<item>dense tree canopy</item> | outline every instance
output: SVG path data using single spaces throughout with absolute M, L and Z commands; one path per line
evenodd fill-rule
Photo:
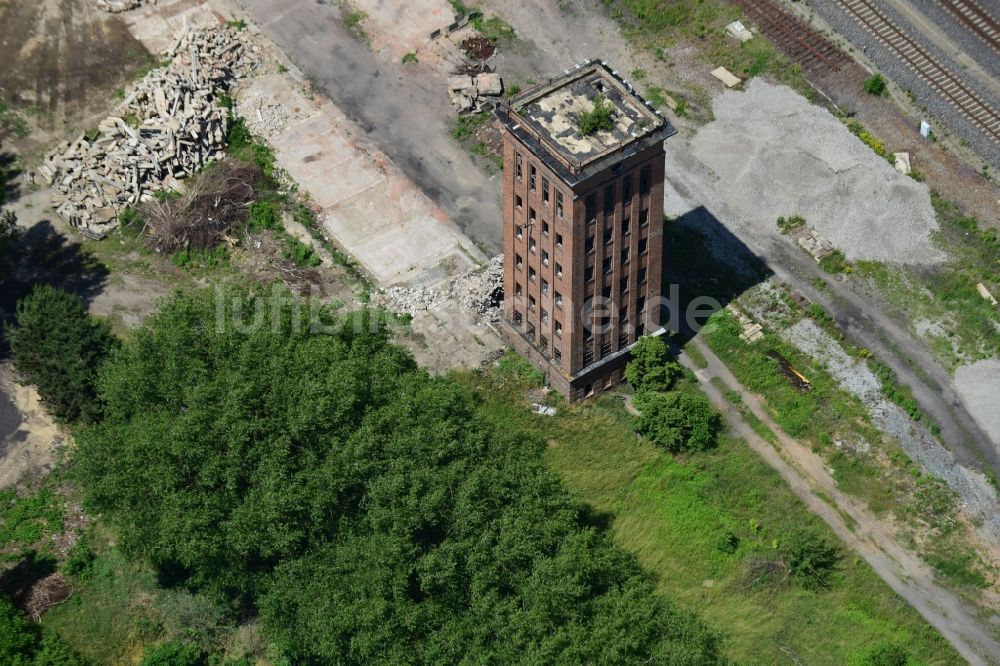
M 680 365 L 670 357 L 666 343 L 662 337 L 642 336 L 633 346 L 631 354 L 633 359 L 626 365 L 625 376 L 627 381 L 638 391 L 668 391 L 682 374 Z
M 217 319 L 216 300 L 208 291 L 174 297 L 111 356 L 100 378 L 100 393 L 106 404 L 105 421 L 80 431 L 76 465 L 91 508 L 101 512 L 116 526 L 127 553 L 151 560 L 162 572 L 196 587 L 228 594 L 259 607 L 265 635 L 295 663 L 415 663 L 468 661 L 717 663 L 720 659 L 717 640 L 692 613 L 677 609 L 655 594 L 633 560 L 583 519 L 585 513 L 540 460 L 544 443 L 537 435 L 488 420 L 469 391 L 444 378 L 431 378 L 382 332 L 353 319 L 333 333 L 311 334 L 294 326 L 302 306 L 287 303 L 278 315 L 268 306 L 261 326 L 250 332 L 234 324 L 228 307 Z
M 655 443 L 673 452 L 708 449 L 715 445 L 717 436 L 721 427 L 720 417 L 703 394 L 690 391 L 674 391 L 667 393 L 652 391 L 638 393 L 635 402 L 641 413 L 639 420 L 639 431 Z
M 25 619 L 7 599 L 0 597 L 0 664 L 7 666 L 86 666 L 86 662 L 49 631 L 45 630 Z
M 100 408 L 96 396 L 95 382 L 98 369 L 112 346 L 113 340 L 106 322 L 90 316 L 82 302 L 74 295 L 48 285 L 39 285 L 17 304 L 16 325 L 7 333 L 15 366 L 25 380 L 36 386 L 42 398 L 57 417 L 67 420 L 92 420 L 99 414 Z

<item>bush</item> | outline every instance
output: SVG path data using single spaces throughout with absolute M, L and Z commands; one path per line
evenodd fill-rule
M 783 551 L 791 576 L 802 586 L 811 589 L 823 588 L 828 585 L 830 577 L 839 558 L 837 549 L 826 542 L 824 538 L 811 532 L 801 530 L 789 534 L 784 541 Z
M 787 218 L 782 216 L 777 219 L 777 225 L 781 233 L 788 234 L 805 225 L 805 219 L 800 215 L 793 215 Z
M 635 344 L 632 349 L 632 360 L 626 365 L 625 378 L 636 390 L 668 391 L 681 374 L 681 366 L 670 358 L 667 346 L 662 337 L 643 336 Z
M 639 421 L 639 431 L 654 443 L 672 452 L 707 450 L 714 446 L 721 426 L 720 418 L 705 396 L 699 393 L 674 391 L 669 393 L 664 393 L 653 391 L 641 391 L 636 398 L 636 407 L 642 412 Z
M 871 95 L 882 96 L 887 94 L 887 82 L 881 74 L 877 73 L 865 79 L 863 86 L 865 91 Z
M 28 296 L 18 301 L 16 311 L 16 325 L 7 330 L 15 367 L 26 381 L 36 386 L 42 398 L 56 417 L 68 421 L 95 421 L 100 413 L 96 387 L 97 371 L 115 343 L 106 322 L 90 316 L 83 304 L 76 296 L 47 285 L 39 285 Z
M 144 652 L 139 666 L 202 666 L 204 659 L 202 652 L 197 647 L 175 641 L 170 641 L 147 648 Z
M 612 116 L 614 108 L 605 98 L 601 93 L 595 96 L 593 107 L 590 111 L 584 111 L 580 113 L 579 124 L 579 134 L 582 136 L 587 136 L 598 131 L 607 131 L 612 129 L 613 125 Z
M 85 661 L 50 631 L 42 629 L 22 616 L 7 599 L 0 597 L 0 664 L 7 666 L 87 666 Z
M 821 259 L 819 263 L 821 268 L 829 274 L 850 273 L 850 265 L 843 253 L 839 250 L 834 250 Z
M 865 648 L 851 655 L 848 661 L 849 666 L 906 666 L 909 662 L 909 656 L 903 647 L 895 643 L 882 642 Z
M 730 530 L 726 529 L 720 534 L 716 542 L 716 547 L 718 551 L 727 554 L 731 554 L 735 553 L 739 546 L 740 540 L 738 536 Z
M 265 230 L 276 230 L 282 228 L 280 212 L 274 202 L 270 201 L 255 201 L 250 205 L 248 219 L 249 227 L 252 232 L 259 232 Z

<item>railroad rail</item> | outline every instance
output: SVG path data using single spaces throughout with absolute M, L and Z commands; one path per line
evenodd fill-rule
M 868 0 L 836 0 L 839 5 L 893 54 L 911 69 L 935 91 L 993 142 L 1000 144 L 1000 110 L 995 109 L 919 44 L 913 40 L 884 12 Z
M 971 32 L 983 41 L 996 52 L 1000 54 L 1000 20 L 981 7 L 973 0 L 938 0 L 940 4 Z
M 734 3 L 743 8 L 749 21 L 754 25 L 807 74 L 821 74 L 831 71 L 836 72 L 843 66 L 851 64 L 851 58 L 828 39 L 813 29 L 773 0 L 734 0 Z

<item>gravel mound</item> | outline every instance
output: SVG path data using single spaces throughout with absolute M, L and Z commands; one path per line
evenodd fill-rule
M 745 91 L 727 91 L 716 97 L 713 106 L 716 120 L 703 127 L 686 146 L 681 142 L 668 144 L 668 171 L 702 167 L 710 172 L 689 180 L 699 184 L 700 197 L 710 209 L 722 206 L 731 214 L 726 216 L 753 234 L 776 236 L 776 218 L 798 213 L 848 258 L 924 264 L 942 261 L 945 255 L 933 246 L 930 235 L 938 226 L 926 186 L 898 172 L 863 143 L 825 109 L 813 105 L 791 89 L 754 79 L 748 83 Z M 669 164 L 672 158 L 680 161 L 675 165 Z
M 1000 360 L 988 359 L 960 367 L 956 370 L 954 384 L 957 391 L 966 407 L 980 427 L 984 430 L 996 446 L 1000 448 L 1000 374 Z
M 868 409 L 874 424 L 879 430 L 897 439 L 908 455 L 922 466 L 926 472 L 943 480 L 957 495 L 961 503 L 977 521 L 979 533 L 993 545 L 1000 545 L 1000 508 L 995 491 L 985 476 L 958 463 L 953 456 L 923 425 L 916 422 L 901 408 L 883 395 L 881 382 L 871 371 L 866 364 L 851 357 L 837 341 L 820 328 L 810 319 L 804 319 L 781 332 L 782 336 L 811 357 L 822 362 L 841 388 L 856 396 Z M 991 369 L 995 383 L 992 396 L 1000 395 L 1000 362 Z M 982 392 L 985 406 L 988 390 Z M 1000 425 L 1000 420 L 994 416 L 994 425 Z

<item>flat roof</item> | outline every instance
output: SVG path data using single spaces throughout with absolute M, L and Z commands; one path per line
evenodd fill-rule
M 511 131 L 520 130 L 532 139 L 572 175 L 571 180 L 579 180 L 582 171 L 599 161 L 623 151 L 638 143 L 644 148 L 651 144 L 651 140 L 661 140 L 676 132 L 663 116 L 602 61 L 593 60 L 582 64 L 564 74 L 514 96 L 498 114 Z M 591 110 L 599 94 L 612 106 L 612 127 L 608 130 L 600 130 L 585 136 L 579 132 L 581 114 Z

